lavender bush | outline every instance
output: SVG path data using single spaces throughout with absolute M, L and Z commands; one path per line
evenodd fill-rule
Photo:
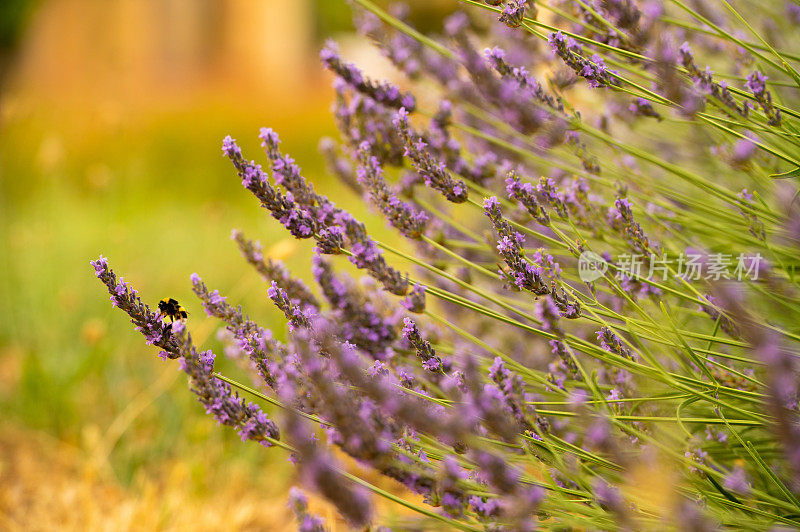
M 352 1 L 358 27 L 406 77 L 405 87 L 370 78 L 329 43 L 321 51 L 322 64 L 335 75 L 334 114 L 342 137 L 320 145 L 332 173 L 358 192 L 396 229 L 397 243 L 372 239 L 367 226 L 313 188 L 272 129 L 261 129 L 266 166 L 250 160 L 229 136 L 221 144 L 242 184 L 293 237 L 315 241 L 314 290 L 262 253 L 260 244 L 234 231 L 242 255 L 267 282 L 267 297 L 284 313 L 290 334 L 284 344 L 193 274 L 191 284 L 208 314 L 224 321 L 231 352 L 252 371 L 257 390 L 215 372 L 214 354 L 196 347 L 185 324 L 166 322 L 101 258 L 91 263 L 116 305 L 165 359 L 177 360 L 207 413 L 248 440 L 288 451 L 306 487 L 330 501 L 353 528 L 496 530 L 569 529 L 767 529 L 800 527 L 800 424 L 798 413 L 800 210 L 796 191 L 800 168 L 800 78 L 796 45 L 800 8 L 796 2 L 575 0 L 461 0 L 464 10 L 446 18 L 438 35 L 423 35 L 409 25 L 402 5 L 385 12 L 368 0 Z M 309 513 L 304 494 L 294 490 L 290 500 L 302 531 L 326 530 L 323 520 Z M 374 511 L 374 496 L 386 497 L 411 511 L 390 517 Z M 258 403 L 281 406 L 281 417 L 270 420 Z M 396 481 L 376 484 L 370 470 Z M 346 468 L 343 456 L 354 458 L 363 468 Z

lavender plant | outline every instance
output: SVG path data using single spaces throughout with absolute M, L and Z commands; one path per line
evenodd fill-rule
M 800 337 L 800 207 L 796 196 L 800 165 L 800 53 L 793 51 L 800 7 L 790 2 L 574 0 L 460 0 L 439 34 L 423 35 L 407 22 L 407 10 L 397 5 L 387 13 L 369 0 L 352 0 L 357 26 L 406 77 L 402 84 L 370 78 L 327 43 L 320 57 L 334 76 L 334 112 L 341 136 L 320 146 L 333 174 L 359 192 L 396 232 L 397 241 L 375 241 L 366 225 L 313 188 L 293 159 L 280 151 L 278 133 L 264 128 L 265 168 L 247 158 L 228 136 L 222 148 L 245 187 L 293 237 L 315 241 L 314 291 L 238 231 L 233 236 L 245 258 L 268 284 L 267 296 L 287 317 L 289 340 L 281 342 L 193 275 L 192 286 L 208 314 L 223 321 L 233 347 L 262 389 L 248 387 L 215 371 L 213 353 L 199 350 L 183 322 L 166 323 L 100 258 L 92 263 L 112 300 L 167 360 L 177 360 L 206 411 L 248 440 L 289 452 L 306 487 L 327 498 L 353 528 L 496 530 L 570 529 L 689 530 L 799 528 L 800 520 L 800 415 L 798 408 Z M 302 530 L 325 530 L 323 520 L 307 513 L 306 497 L 294 491 L 290 500 Z M 400 517 L 375 511 L 373 497 L 385 497 L 410 511 Z M 277 405 L 283 413 L 272 421 L 257 403 Z M 345 256 L 362 278 L 346 273 L 334 255 Z M 377 486 L 368 470 L 391 479 Z M 345 455 L 362 466 L 347 468 Z

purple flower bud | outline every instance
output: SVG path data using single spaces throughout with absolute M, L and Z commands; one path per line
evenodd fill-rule
M 408 114 L 405 108 L 401 108 L 396 115 L 393 122 L 398 129 L 405 144 L 406 151 L 405 155 L 409 157 L 415 169 L 422 177 L 426 185 L 440 192 L 450 201 L 456 203 L 462 203 L 468 199 L 467 188 L 462 180 L 456 180 L 442 162 L 437 160 L 426 148 L 426 144 L 422 139 L 410 126 L 408 120 Z
M 603 60 L 599 55 L 594 54 L 591 60 L 585 58 L 582 54 L 582 50 L 578 44 L 571 38 L 567 39 L 560 30 L 550 34 L 548 41 L 555 55 L 561 58 L 567 66 L 571 68 L 575 73 L 586 79 L 590 87 L 596 88 L 617 85 L 620 83 L 611 74 L 617 73 L 607 69 Z
M 527 6 L 528 0 L 509 0 L 503 10 L 499 19 L 499 21 L 512 28 L 520 26 L 525 16 L 525 11 Z
M 541 224 L 547 226 L 550 224 L 549 216 L 537 199 L 535 194 L 535 190 L 532 184 L 528 182 L 524 183 L 512 172 L 506 180 L 506 190 L 510 198 L 516 200 L 527 210 L 529 214 Z
M 423 339 L 414 321 L 406 317 L 403 321 L 404 325 L 402 332 L 403 336 L 409 341 L 416 351 L 418 356 L 421 360 L 424 368 L 429 371 L 434 372 L 440 372 L 442 368 L 442 362 L 429 342 Z
M 620 337 L 609 327 L 603 326 L 596 334 L 602 348 L 605 350 L 625 358 L 633 359 L 633 358 L 629 349 L 625 347 Z
M 371 144 L 367 141 L 363 141 L 359 147 L 359 166 L 357 170 L 357 179 L 369 192 L 370 199 L 382 211 L 389 222 L 403 234 L 410 238 L 419 238 L 424 230 L 428 219 L 425 212 L 414 209 L 411 205 L 400 200 L 383 177 L 383 170 L 377 158 L 371 154 Z
M 358 92 L 371 98 L 382 105 L 395 108 L 406 108 L 413 111 L 415 107 L 415 100 L 412 94 L 402 92 L 396 87 L 386 82 L 377 82 L 365 77 L 359 69 L 351 63 L 343 61 L 339 55 L 338 48 L 335 42 L 329 40 L 320 52 L 320 57 L 327 68 L 334 72 L 342 80 Z
M 425 310 L 425 286 L 418 283 L 414 285 L 414 286 L 408 296 L 401 300 L 400 304 L 408 311 L 419 314 Z
M 746 80 L 745 87 L 756 95 L 763 94 L 766 90 L 766 80 L 768 79 L 765 75 L 760 72 L 756 70 L 747 76 Z

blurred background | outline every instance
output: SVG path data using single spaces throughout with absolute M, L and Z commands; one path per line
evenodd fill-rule
M 258 127 L 271 126 L 281 134 L 284 150 L 296 158 L 313 184 L 360 217 L 370 218 L 363 205 L 327 177 L 316 147 L 321 136 L 334 134 L 329 76 L 320 67 L 316 54 L 325 37 L 336 36 L 348 56 L 373 72 L 386 70 L 367 43 L 352 35 L 350 7 L 340 0 L 3 0 L 0 4 L 0 416 L 0 529 L 176 529 L 191 526 L 206 529 L 293 529 L 284 494 L 294 480 L 285 453 L 242 444 L 230 430 L 219 430 L 191 395 L 175 364 L 161 362 L 119 311 L 112 308 L 88 261 L 102 253 L 151 306 L 164 296 L 176 297 L 190 312 L 189 326 L 196 338 L 219 353 L 216 328 L 190 292 L 189 275 L 195 271 L 234 303 L 242 303 L 255 319 L 283 334 L 282 319 L 267 305 L 263 283 L 241 258 L 229 237 L 232 228 L 242 229 L 298 274 L 309 278 L 310 248 L 295 245 L 244 190 L 220 150 L 222 137 L 231 133 L 250 157 L 259 157 Z M 438 20 L 453 4 L 445 0 L 426 3 L 416 20 Z M 224 363 L 222 370 L 247 379 Z

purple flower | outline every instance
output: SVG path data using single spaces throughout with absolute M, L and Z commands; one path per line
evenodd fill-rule
M 223 154 L 229 158 L 233 160 L 241 158 L 242 154 L 241 150 L 234 139 L 229 135 L 223 139 L 222 150 Z
M 624 500 L 618 489 L 612 486 L 604 480 L 598 477 L 593 479 L 592 488 L 597 501 L 603 506 L 615 512 L 620 513 L 624 512 L 626 509 Z
M 323 519 L 317 516 L 308 513 L 308 500 L 305 494 L 299 489 L 295 487 L 291 487 L 289 491 L 288 505 L 293 511 L 298 521 L 298 530 L 301 532 L 325 532 L 328 530 Z
M 515 173 L 511 173 L 506 180 L 506 190 L 510 198 L 518 201 L 536 221 L 543 225 L 548 226 L 550 222 L 549 216 L 545 210 L 540 204 L 536 197 L 534 187 L 530 182 L 522 183 Z
M 425 286 L 418 283 L 416 283 L 409 294 L 400 301 L 401 306 L 410 312 L 419 314 L 425 310 Z
M 489 370 L 489 377 L 496 385 L 501 394 L 501 399 L 518 424 L 521 430 L 535 431 L 532 421 L 535 419 L 537 429 L 546 433 L 549 429 L 549 425 L 546 419 L 536 414 L 532 407 L 526 404 L 525 386 L 521 377 L 507 368 L 504 361 L 499 357 L 495 357 L 492 365 Z M 510 486 L 505 491 L 511 491 Z M 487 389 L 494 391 L 493 387 Z
M 753 194 L 746 189 L 744 189 L 736 195 L 740 201 L 738 201 L 740 215 L 746 220 L 750 232 L 753 236 L 762 241 L 766 241 L 766 231 L 764 223 L 749 204 L 755 201 Z
M 100 255 L 98 259 L 90 262 L 93 267 L 95 271 L 95 275 L 99 278 L 101 278 L 102 274 L 108 271 L 108 263 L 106 258 Z
M 601 347 L 605 350 L 625 358 L 634 359 L 630 351 L 623 343 L 620 337 L 609 327 L 603 326 L 597 333 L 597 338 L 600 342 Z
M 476 496 L 469 496 L 469 502 L 470 506 L 479 516 L 484 518 L 493 517 L 499 513 L 500 505 L 497 499 L 487 499 Z
M 488 60 L 495 66 L 500 64 L 504 59 L 506 54 L 504 50 L 496 46 L 492 48 L 485 50 L 485 54 Z
M 286 434 L 296 451 L 294 457 L 302 478 L 318 492 L 334 504 L 339 511 L 352 527 L 360 528 L 366 525 L 370 520 L 372 512 L 372 507 L 367 494 L 364 489 L 344 478 L 341 472 L 341 466 L 331 453 L 326 450 L 316 440 L 297 414 L 292 413 L 287 420 Z
M 566 207 L 564 203 L 564 194 L 559 189 L 552 178 L 541 177 L 539 182 L 536 187 L 537 192 L 543 200 L 551 205 L 562 218 L 566 218 L 568 216 Z
M 615 200 L 614 207 L 609 208 L 607 218 L 611 227 L 622 234 L 633 250 L 646 255 L 654 254 L 658 255 L 658 246 L 650 241 L 639 223 L 635 221 L 633 213 L 633 204 L 627 198 L 619 197 Z
M 456 203 L 462 203 L 468 199 L 467 189 L 463 181 L 455 179 L 443 162 L 437 160 L 426 148 L 426 144 L 418 134 L 411 129 L 408 120 L 408 111 L 404 108 L 400 108 L 393 121 L 405 143 L 405 155 L 409 157 L 415 169 L 422 177 L 426 185 L 440 192 L 450 201 Z
M 724 487 L 729 490 L 742 495 L 746 495 L 750 493 L 751 489 L 747 476 L 742 466 L 736 466 L 731 470 L 729 474 L 725 476 L 723 483 Z
M 417 355 L 421 360 L 424 368 L 428 371 L 433 372 L 440 372 L 442 369 L 442 362 L 429 342 L 423 339 L 414 321 L 407 317 L 403 319 L 404 326 L 402 330 L 403 337 L 406 338 L 416 351 Z
M 597 88 L 610 86 L 620 84 L 612 75 L 617 73 L 607 69 L 603 60 L 599 55 L 593 54 L 591 61 L 582 55 L 582 50 L 574 39 L 565 37 L 560 30 L 550 34 L 548 41 L 555 55 L 561 58 L 567 66 L 571 68 L 575 73 L 586 79 L 590 87 Z
M 291 192 L 284 195 L 269 184 L 269 180 L 260 167 L 253 162 L 248 163 L 243 158 L 241 152 L 230 137 L 226 137 L 223 143 L 223 149 L 234 165 L 242 180 L 243 185 L 254 194 L 275 219 L 282 223 L 295 238 L 308 238 L 314 235 L 317 228 L 317 223 L 308 211 L 295 203 L 294 196 Z
M 377 82 L 365 77 L 359 69 L 351 63 L 343 61 L 339 55 L 338 48 L 335 42 L 329 40 L 320 52 L 320 57 L 327 68 L 331 70 L 346 83 L 359 92 L 386 106 L 396 108 L 405 108 L 413 112 L 415 105 L 415 100 L 412 94 L 402 92 L 396 87 L 386 82 Z
M 562 340 L 555 339 L 549 341 L 549 344 L 553 353 L 558 357 L 573 379 L 578 379 L 580 375 L 576 364 L 572 357 L 570 349 Z
M 541 324 L 541 329 L 554 333 L 559 336 L 563 336 L 563 332 L 559 324 L 560 313 L 558 308 L 550 297 L 542 298 L 536 303 L 534 310 L 534 315 Z
M 630 104 L 629 108 L 632 113 L 637 116 L 642 116 L 655 118 L 661 121 L 662 117 L 661 114 L 656 111 L 648 100 L 638 97 Z
M 335 275 L 330 263 L 316 253 L 313 258 L 313 271 L 315 279 L 321 288 L 324 296 L 331 306 L 331 316 L 340 326 L 339 334 L 342 340 L 349 342 L 378 359 L 385 359 L 390 355 L 392 344 L 397 337 L 395 330 L 395 319 L 379 311 L 381 301 L 369 298 L 346 277 Z
M 290 299 L 286 291 L 278 285 L 276 281 L 272 281 L 270 286 L 267 291 L 268 296 L 278 308 L 282 311 L 289 322 L 292 328 L 309 328 L 314 314 L 310 308 L 302 309 Z
M 779 110 L 775 108 L 772 102 L 771 93 L 767 89 L 766 85 L 767 77 L 757 70 L 748 75 L 746 79 L 745 87 L 752 92 L 759 105 L 767 116 L 769 125 L 775 126 L 779 126 L 782 121 L 781 115 Z
M 137 330 L 143 333 L 148 343 L 152 343 L 161 348 L 160 357 L 166 359 L 180 359 L 180 368 L 189 375 L 192 390 L 206 409 L 219 423 L 233 427 L 243 438 L 258 442 L 265 446 L 271 446 L 270 440 L 279 439 L 280 435 L 277 425 L 272 421 L 253 403 L 248 404 L 226 383 L 213 376 L 214 354 L 210 351 L 198 352 L 192 342 L 191 338 L 182 323 L 166 324 L 161 321 L 160 317 L 139 299 L 134 290 L 126 288 L 120 295 L 116 276 L 103 257 L 92 263 L 99 278 L 106 286 L 109 292 L 117 295 L 117 306 L 129 315 Z
M 512 28 L 520 26 L 525 16 L 525 11 L 529 0 L 508 0 L 499 18 L 499 21 Z
M 359 166 L 357 170 L 357 179 L 369 192 L 369 196 L 373 202 L 383 213 L 392 226 L 398 229 L 401 233 L 410 238 L 419 238 L 424 230 L 429 217 L 424 212 L 416 209 L 409 204 L 401 201 L 387 183 L 383 176 L 383 170 L 377 158 L 371 154 L 371 144 L 365 140 L 359 147 Z
M 760 72 L 756 70 L 747 76 L 746 80 L 745 87 L 756 95 L 762 95 L 766 90 L 766 80 L 768 79 L 765 75 Z
M 512 229 L 510 225 L 503 217 L 496 196 L 484 199 L 484 211 L 491 221 L 499 237 L 497 244 L 497 249 L 504 261 L 508 269 L 500 273 L 518 289 L 530 291 L 537 295 L 543 295 L 551 292 L 543 277 L 543 270 L 525 258 L 523 246 L 525 239 L 522 234 Z

